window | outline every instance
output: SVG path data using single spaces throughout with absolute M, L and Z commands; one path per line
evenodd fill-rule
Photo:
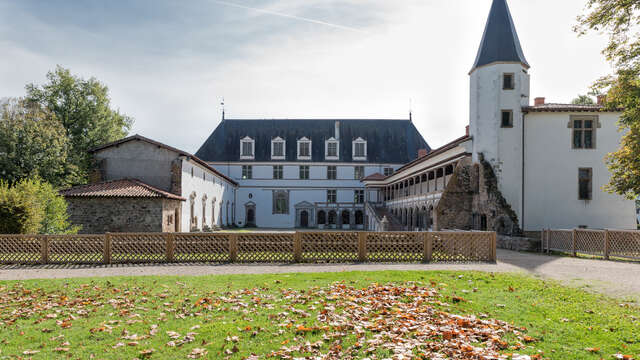
M 273 166 L 273 179 L 283 179 L 283 166 L 281 165 L 277 165 Z
M 253 160 L 255 156 L 254 149 L 254 145 L 255 143 L 253 139 L 249 137 L 244 137 L 246 138 L 241 139 L 240 159 L 243 160 Z
M 302 180 L 308 180 L 309 178 L 310 167 L 308 166 L 300 166 L 299 169 L 299 178 Z
M 298 160 L 311 160 L 311 140 L 305 137 L 304 137 L 298 140 L 298 151 L 297 156 Z
M 361 138 L 357 138 L 357 139 L 353 141 L 352 146 L 353 160 L 366 160 L 367 156 L 367 141 Z
M 280 190 L 278 191 L 273 191 L 273 214 L 289 214 L 289 192 Z
M 327 169 L 327 179 L 332 180 L 336 180 L 337 178 L 337 167 L 335 166 L 328 166 Z
M 275 160 L 284 160 L 285 158 L 285 146 L 286 142 L 281 138 L 277 137 L 271 141 L 271 158 Z
M 592 168 L 579 168 L 579 177 L 578 181 L 579 191 L 579 200 L 592 200 Z
M 572 138 L 572 149 L 595 149 L 595 129 L 597 125 L 597 117 L 572 117 L 570 125 L 572 128 Z
M 354 169 L 354 179 L 359 180 L 363 178 L 364 178 L 364 166 L 355 166 Z
M 336 203 L 337 201 L 337 190 L 327 190 L 327 202 L 330 203 Z
M 389 167 L 385 167 L 387 168 L 384 168 L 384 174 L 385 176 L 389 176 L 393 174 L 394 173 L 394 169 Z
M 244 180 L 248 179 L 252 179 L 252 166 L 250 165 L 243 165 L 242 168 L 242 179 Z
M 501 127 L 504 128 L 509 128 L 513 127 L 513 111 L 511 110 L 502 110 L 501 117 Z
M 510 74 L 506 73 L 507 74 L 503 74 L 503 90 L 513 90 L 514 88 L 514 74 Z
M 191 170 L 191 176 L 193 179 L 194 175 L 194 167 L 192 167 Z
M 325 158 L 328 160 L 337 160 L 339 159 L 338 152 L 339 142 L 334 138 L 330 138 L 330 139 L 326 141 L 325 154 Z
M 355 190 L 354 193 L 354 202 L 358 204 L 360 204 L 364 203 L 364 190 Z

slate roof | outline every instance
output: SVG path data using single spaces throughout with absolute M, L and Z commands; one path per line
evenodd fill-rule
M 109 143 L 105 144 L 89 150 L 90 153 L 94 153 L 104 149 L 122 144 L 131 141 L 143 141 L 167 150 L 172 151 L 182 156 L 189 158 L 199 164 L 206 168 L 213 173 L 229 182 L 234 185 L 238 185 L 236 181 L 219 172 L 219 171 L 212 167 L 204 161 L 196 156 L 184 151 L 170 146 L 165 144 L 137 134 L 131 136 Z
M 340 137 L 339 162 L 352 162 L 352 141 L 360 137 L 367 141 L 367 163 L 404 164 L 416 158 L 419 149 L 431 150 L 429 146 L 410 120 L 365 120 L 349 119 L 345 120 L 327 119 L 312 120 L 308 119 L 238 120 L 234 119 L 224 119 L 196 153 L 197 157 L 209 162 L 231 162 L 240 161 L 240 140 L 247 136 L 255 140 L 255 159 L 249 161 L 270 162 L 279 160 L 271 160 L 271 140 L 279 136 L 286 140 L 286 159 L 281 161 L 297 161 L 297 141 L 304 136 L 312 140 L 312 162 L 325 162 L 325 140 L 334 137 L 336 120 L 340 122 Z
M 494 0 L 492 5 L 478 53 L 475 62 L 471 71 L 473 72 L 478 67 L 496 62 L 517 62 L 521 63 L 528 68 L 530 67 L 524 55 L 506 0 Z
M 613 109 L 607 108 L 601 105 L 586 105 L 566 104 L 562 104 L 548 103 L 543 105 L 529 106 L 524 107 L 521 109 L 525 112 L 619 112 L 624 110 L 621 108 L 617 108 Z
M 150 185 L 144 183 L 136 179 L 121 179 L 117 180 L 109 181 L 86 185 L 77 186 L 60 191 L 60 194 L 66 197 L 101 198 L 160 198 L 186 201 L 186 199 L 176 195 L 156 188 Z

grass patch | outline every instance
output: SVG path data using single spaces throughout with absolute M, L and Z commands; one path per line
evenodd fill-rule
M 454 314 L 485 316 L 505 321 L 518 328 L 525 328 L 524 335 L 536 340 L 527 344 L 515 336 L 504 337 L 510 347 L 524 345 L 517 349 L 504 348 L 504 353 L 515 352 L 555 359 L 589 359 L 612 358 L 613 354 L 640 355 L 640 310 L 637 306 L 623 305 L 613 299 L 521 275 L 472 272 L 390 272 L 363 272 L 183 277 L 130 277 L 60 280 L 0 281 L 0 358 L 31 357 L 35 359 L 72 358 L 118 359 L 125 358 L 185 358 L 209 352 L 203 358 L 242 359 L 256 353 L 261 358 L 282 347 L 302 342 L 320 342 L 324 353 L 331 351 L 334 341 L 325 341 L 322 331 L 297 331 L 298 324 L 310 329 L 326 325 L 316 319 L 323 305 L 333 303 L 328 287 L 338 281 L 349 287 L 364 288 L 374 283 L 433 288 L 439 293 L 434 308 Z M 359 340 L 352 336 L 344 336 L 340 347 L 345 348 Z M 367 358 L 366 345 L 353 358 Z M 378 358 L 390 357 L 390 351 L 378 349 Z M 292 326 L 278 326 L 290 321 Z M 302 317 L 300 311 L 311 316 Z M 366 338 L 373 335 L 367 330 Z

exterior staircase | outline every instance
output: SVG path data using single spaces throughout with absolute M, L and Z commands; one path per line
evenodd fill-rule
M 389 231 L 404 231 L 406 230 L 404 225 L 402 225 L 401 221 L 386 208 L 384 207 L 380 207 L 370 206 L 375 213 L 376 219 L 382 220 L 385 216 L 389 222 Z

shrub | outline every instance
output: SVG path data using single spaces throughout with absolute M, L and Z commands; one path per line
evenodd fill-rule
M 0 182 L 0 233 L 13 234 L 64 234 L 77 233 L 80 227 L 71 225 L 68 221 L 67 204 L 64 198 L 56 191 L 52 185 L 37 179 L 24 179 L 11 186 L 6 182 Z

